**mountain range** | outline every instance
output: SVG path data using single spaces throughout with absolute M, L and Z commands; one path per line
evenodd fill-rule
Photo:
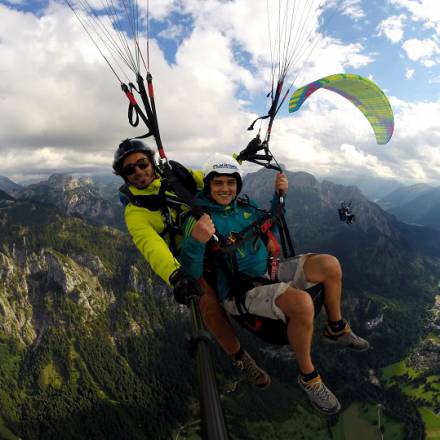
M 402 221 L 408 223 L 431 227 L 440 230 L 440 187 L 434 187 L 424 184 L 419 184 L 397 189 L 378 201 L 378 204 Z
M 74 177 L 70 175 L 57 173 L 52 175 L 46 180 L 23 187 L 6 181 L 0 179 L 0 189 L 12 195 L 18 199 L 29 199 L 54 205 L 61 209 L 65 214 L 78 216 L 85 219 L 92 224 L 112 226 L 124 230 L 123 212 L 117 194 L 119 179 L 109 178 Z
M 25 187 L 22 186 L 17 184 L 8 178 L 4 176 L 0 176 L 0 190 L 4 191 L 9 194 L 12 195 L 20 191 Z
M 0 191 L 0 403 L 0 438 L 62 439 L 169 439 L 198 419 L 195 365 L 185 342 L 185 333 L 190 333 L 188 312 L 172 302 L 168 288 L 150 271 L 124 232 L 114 227 L 122 222 L 121 207 L 117 207 L 116 181 L 98 183 L 65 175 L 54 175 L 44 182 L 21 189 L 13 196 Z M 423 438 L 423 424 L 412 402 L 397 390 L 390 391 L 370 381 L 371 374 L 398 360 L 418 344 L 422 335 L 436 326 L 429 318 L 440 278 L 440 233 L 431 229 L 404 224 L 369 200 L 354 186 L 347 187 L 326 181 L 319 182 L 311 174 L 287 173 L 289 180 L 286 216 L 297 252 L 328 252 L 340 258 L 344 273 L 344 314 L 358 331 L 370 340 L 373 349 L 361 356 L 344 352 L 342 373 L 340 353 L 315 341 L 314 357 L 332 388 L 346 405 L 355 400 L 386 403 L 388 416 L 402 424 L 413 439 Z M 265 346 L 238 329 L 242 342 L 253 354 L 257 361 L 272 373 L 273 386 L 264 394 L 243 385 L 232 387 L 237 381 L 237 373 L 227 358 L 218 349 L 214 350 L 219 382 L 232 439 L 289 439 L 301 432 L 304 438 L 329 438 L 335 420 L 315 415 L 295 384 L 295 364 L 282 359 L 277 350 Z M 267 206 L 273 193 L 274 172 L 264 170 L 246 176 L 243 191 L 260 204 Z M 356 216 L 354 224 L 348 225 L 339 220 L 337 210 L 342 201 L 351 201 Z M 435 358 L 426 357 L 426 368 L 434 368 Z M 325 313 L 321 313 L 316 327 L 324 325 Z M 313 426 L 312 436 L 308 436 L 307 426 Z M 293 410 L 302 417 L 292 419 Z
M 378 176 L 372 177 L 367 175 L 362 177 L 355 177 L 348 175 L 343 175 L 334 176 L 328 175 L 318 179 L 321 180 L 326 180 L 340 185 L 349 186 L 355 186 L 370 200 L 376 202 L 397 189 L 404 186 L 403 184 L 396 180 L 377 177 Z
M 401 222 L 365 197 L 357 187 L 338 185 L 328 181 L 319 182 L 312 174 L 300 172 L 294 173 L 286 172 L 289 179 L 289 192 L 287 197 L 286 218 L 294 240 L 297 252 L 328 252 L 338 256 L 344 269 L 344 277 L 350 287 L 374 285 L 374 289 L 389 294 L 410 294 L 414 288 L 409 280 L 418 280 L 424 277 L 430 277 L 440 255 L 440 234 L 427 228 L 411 226 Z M 262 170 L 257 173 L 249 175 L 242 190 L 263 206 L 268 206 L 273 190 L 274 177 L 270 171 Z M 349 225 L 339 220 L 338 209 L 342 201 L 351 202 L 355 216 L 355 222 Z M 426 264 L 426 270 L 419 267 L 418 260 L 422 254 Z

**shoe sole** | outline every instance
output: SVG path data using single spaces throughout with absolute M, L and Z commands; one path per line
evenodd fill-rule
M 317 404 L 309 399 L 308 399 L 314 409 L 318 411 L 319 413 L 330 416 L 330 415 L 334 415 L 340 412 L 341 408 L 341 405 L 338 400 L 338 404 L 336 408 L 330 411 L 327 411 L 318 406 Z
M 338 343 L 337 341 L 329 338 L 325 336 L 323 336 L 320 338 L 328 344 L 337 345 L 343 348 L 347 348 L 355 352 L 361 352 L 366 351 L 370 349 L 370 345 L 364 348 L 355 348 L 349 345 L 346 345 Z
M 309 398 L 308 394 L 303 387 L 299 381 L 298 382 L 300 388 L 304 393 L 306 395 L 307 399 L 315 410 L 316 410 L 320 413 L 328 416 L 338 414 L 341 409 L 341 405 L 339 401 L 337 399 L 337 405 L 334 409 L 330 410 L 325 410 L 316 403 Z
M 268 379 L 268 383 L 263 386 L 261 386 L 254 384 L 251 383 L 252 385 L 258 389 L 264 390 L 270 387 L 271 383 L 271 379 L 269 375 Z

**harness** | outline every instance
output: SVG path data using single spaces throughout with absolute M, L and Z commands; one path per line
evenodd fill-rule
M 159 235 L 164 239 L 168 236 L 169 247 L 174 256 L 178 256 L 177 241 L 177 236 L 183 234 L 183 225 L 186 218 L 191 212 L 182 208 L 189 206 L 182 199 L 173 194 L 166 193 L 169 187 L 168 180 L 161 175 L 161 185 L 158 194 L 144 195 L 134 195 L 129 188 L 130 184 L 126 183 L 119 188 L 119 196 L 121 203 L 125 206 L 130 203 L 138 207 L 144 208 L 151 211 L 160 211 L 164 221 L 165 227 Z M 182 186 L 193 195 L 197 190 L 197 184 L 190 172 L 184 166 L 177 162 L 170 160 L 174 176 Z M 176 214 L 175 220 L 172 219 L 171 210 L 174 210 Z
M 261 218 L 256 220 L 238 233 L 232 233 L 224 243 L 220 246 L 222 252 L 231 253 L 241 246 L 243 242 L 253 237 L 255 241 L 262 237 L 266 244 L 269 239 L 273 241 L 276 246 L 276 254 L 282 247 L 284 259 L 295 255 L 295 253 L 292 242 L 283 213 L 283 205 L 278 205 L 277 209 L 273 212 L 268 211 L 257 207 L 251 204 L 247 195 L 244 195 L 236 200 L 238 206 L 249 207 L 264 214 Z M 272 231 L 273 226 L 278 226 L 281 245 L 280 247 L 276 238 Z
M 276 250 L 280 252 L 280 247 L 271 228 L 277 225 L 284 257 L 287 258 L 295 255 L 292 243 L 283 214 L 283 207 L 279 206 L 275 212 L 271 213 L 251 205 L 247 197 L 242 197 L 236 201 L 239 206 L 250 207 L 264 213 L 263 217 L 255 221 L 238 233 L 233 233 L 228 238 L 216 232 L 219 241 L 210 243 L 208 249 L 204 277 L 215 285 L 211 270 L 217 265 L 223 273 L 230 287 L 229 298 L 232 298 L 235 302 L 239 315 L 232 315 L 237 322 L 263 340 L 270 344 L 283 345 L 289 344 L 287 336 L 287 324 L 281 319 L 274 319 L 250 314 L 245 304 L 246 293 L 257 286 L 268 285 L 278 283 L 278 265 L 279 259 L 275 256 L 269 257 L 268 266 L 268 277 L 251 277 L 239 271 L 237 259 L 235 251 L 246 241 L 252 239 L 256 242 L 260 238 L 265 242 L 270 239 L 276 244 Z M 319 284 L 306 290 L 311 296 L 315 307 L 315 317 L 319 313 L 323 302 L 323 285 Z

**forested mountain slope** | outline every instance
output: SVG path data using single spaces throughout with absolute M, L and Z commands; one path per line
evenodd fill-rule
M 171 301 L 163 286 L 140 258 L 127 237 L 115 229 L 92 226 L 75 217 L 67 217 L 52 206 L 26 200 L 19 200 L 0 209 L 0 414 L 9 432 L 24 439 L 113 438 L 169 438 L 172 427 L 187 416 L 194 391 L 194 369 L 185 344 L 186 321 Z
M 195 362 L 190 356 L 185 336 L 190 331 L 188 313 L 174 304 L 163 284 L 155 277 L 125 234 L 106 226 L 95 226 L 75 216 L 68 216 L 64 208 L 26 199 L 15 199 L 3 193 L 0 199 L 0 438 L 52 439 L 169 439 L 184 425 L 194 422 L 187 431 L 194 433 L 199 423 Z M 317 319 L 314 355 L 317 366 L 346 408 L 354 400 L 386 404 L 388 416 L 403 423 L 410 439 L 418 438 L 423 428 L 414 404 L 397 389 L 390 390 L 371 382 L 371 370 L 377 375 L 380 368 L 398 360 L 412 349 L 432 325 L 428 312 L 434 301 L 439 274 L 439 240 L 432 231 L 403 225 L 364 198 L 356 188 L 318 182 L 306 173 L 289 174 L 290 186 L 287 213 L 297 251 L 322 251 L 334 253 L 341 259 L 345 275 L 344 313 L 359 333 L 369 338 L 373 348 L 367 353 L 350 353 L 325 346 L 318 338 L 325 319 L 325 312 Z M 217 347 L 214 357 L 232 439 L 290 439 L 294 433 L 306 439 L 328 438 L 337 419 L 316 415 L 296 385 L 297 368 L 291 358 L 239 331 L 243 344 L 272 375 L 274 385 L 264 393 L 242 383 L 236 388 L 237 372 Z M 246 192 L 264 204 L 272 191 L 273 175 L 264 172 L 247 176 Z M 341 200 L 353 200 L 357 223 L 349 226 L 340 222 L 336 210 Z

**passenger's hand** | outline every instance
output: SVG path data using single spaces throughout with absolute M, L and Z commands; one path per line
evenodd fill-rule
M 170 278 L 170 282 L 173 287 L 173 294 L 176 301 L 181 304 L 189 306 L 191 297 L 199 297 L 201 294 L 201 290 L 199 285 L 195 278 L 191 276 L 184 273 L 182 269 L 179 269 L 175 272 L 174 272 Z
M 202 243 L 207 243 L 210 239 L 215 233 L 215 227 L 213 222 L 210 216 L 205 213 L 199 219 L 194 226 L 192 230 L 191 236 L 198 241 Z
M 288 180 L 286 176 L 282 173 L 278 173 L 276 176 L 275 185 L 275 190 L 281 195 L 286 194 L 288 190 Z
M 274 257 L 278 256 L 280 249 L 279 245 L 273 240 L 274 239 L 269 238 L 267 244 L 267 250 L 269 255 L 273 257 Z

